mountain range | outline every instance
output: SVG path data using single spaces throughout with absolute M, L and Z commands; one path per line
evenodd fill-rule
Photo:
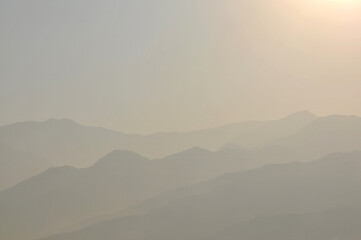
M 270 149 L 259 151 L 242 150 L 231 148 L 227 148 L 214 152 L 196 147 L 183 152 L 160 159 L 152 160 L 147 159 L 133 152 L 116 150 L 109 154 L 90 167 L 79 169 L 69 166 L 52 168 L 17 185 L 0 193 L 0 233 L 5 234 L 6 238 L 19 239 L 31 236 L 37 237 L 42 235 L 71 229 L 96 216 L 113 213 L 131 206 L 166 190 L 175 189 L 208 180 L 226 173 L 234 171 L 242 171 L 262 166 L 270 162 L 287 162 L 292 157 L 292 153 L 278 149 Z
M 66 165 L 83 168 L 91 166 L 98 160 L 113 150 L 120 149 L 132 151 L 149 158 L 160 158 L 183 151 L 196 146 L 216 151 L 228 144 L 232 144 L 233 139 L 237 138 L 236 145 L 254 146 L 272 140 L 284 137 L 309 123 L 317 117 L 307 112 L 301 112 L 280 120 L 265 122 L 258 122 L 254 121 L 227 125 L 222 127 L 184 133 L 160 133 L 149 135 L 143 135 L 127 134 L 96 127 L 83 126 L 67 119 L 57 120 L 52 119 L 44 122 L 24 122 L 0 127 L 0 145 L 18 152 L 26 153 L 32 156 L 18 156 L 16 162 L 23 162 L 22 170 L 14 172 L 15 168 L 9 172 L 9 159 L 13 159 L 10 152 L 1 149 L 0 170 L 12 176 L 2 175 L 3 179 L 0 190 L 11 186 L 50 167 L 62 166 Z M 29 161 L 35 157 L 43 159 L 41 166 L 37 167 L 38 161 Z M 26 167 L 29 162 L 34 165 L 30 168 Z M 263 139 L 261 132 L 267 133 Z M 36 169 L 35 173 L 32 169 Z
M 361 184 L 360 162 L 361 158 L 361 117 L 336 115 L 317 117 L 307 112 L 300 112 L 279 120 L 260 122 L 255 121 L 233 124 L 217 128 L 184 133 L 160 133 L 146 136 L 120 133 L 101 128 L 82 126 L 70 120 L 51 120 L 44 122 L 26 122 L 0 127 L 0 239 L 23 240 L 32 240 L 46 237 L 50 240 L 115 239 L 137 240 L 168 239 L 210 240 L 222 238 L 227 239 L 265 239 L 268 234 L 275 235 L 271 239 L 353 240 L 360 236 L 358 225 L 361 195 L 358 190 Z M 282 226 L 289 226 L 288 230 L 281 231 Z M 343 224 L 337 217 L 345 218 Z
M 361 152 L 334 154 L 319 160 L 308 163 L 295 163 L 271 165 L 248 171 L 237 173 L 230 173 L 212 180 L 164 193 L 133 207 L 132 214 L 127 213 L 117 218 L 92 225 L 82 230 L 46 238 L 46 240 L 121 239 L 137 240 L 196 239 L 226 239 L 306 239 L 314 240 L 325 239 L 358 239 L 361 235 L 360 228 L 361 210 L 360 206 L 361 194 L 359 190 L 361 186 Z

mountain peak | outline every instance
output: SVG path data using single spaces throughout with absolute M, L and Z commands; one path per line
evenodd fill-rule
M 71 119 L 66 119 L 68 118 L 59 119 L 51 118 L 47 120 L 43 123 L 48 124 L 60 124 L 75 125 L 79 125 L 78 123 Z
M 199 147 L 196 146 L 180 152 L 173 154 L 170 155 L 162 159 L 175 158 L 188 159 L 194 157 L 194 156 L 198 156 L 211 153 L 212 152 L 208 150 L 203 148 Z
M 313 128 L 317 127 L 330 128 L 334 128 L 338 126 L 342 127 L 343 129 L 348 128 L 353 130 L 354 131 L 359 131 L 361 123 L 361 118 L 357 116 L 351 115 L 331 115 L 323 117 L 322 117 L 313 122 L 313 124 L 308 127 Z
M 210 151 L 206 149 L 196 146 L 197 147 L 193 147 L 186 150 L 175 155 L 183 154 L 182 155 L 186 154 L 187 155 L 191 154 L 192 155 L 205 154 L 210 153 Z
M 117 164 L 122 163 L 122 164 L 126 163 L 128 164 L 141 163 L 148 162 L 148 159 L 134 152 L 126 150 L 115 150 L 109 153 L 93 165 L 95 166 L 113 164 L 113 163 Z
M 308 111 L 299 111 L 301 112 L 297 112 L 287 116 L 286 119 L 300 119 L 298 118 L 307 119 L 314 119 L 318 117 L 312 113 Z

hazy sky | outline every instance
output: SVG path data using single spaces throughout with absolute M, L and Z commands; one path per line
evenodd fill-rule
M 336 113 L 361 115 L 361 1 L 353 0 L 195 0 L 32 0 L 0 0 L 0 125 L 27 120 L 44 120 L 50 118 L 71 118 L 81 123 L 106 127 L 127 132 L 149 133 L 156 131 L 167 131 L 197 129 L 243 120 L 276 118 L 301 110 L 308 110 L 321 115 Z

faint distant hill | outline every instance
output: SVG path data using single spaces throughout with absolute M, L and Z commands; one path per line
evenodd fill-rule
M 64 119 L 62 120 L 50 120 L 43 122 L 24 122 L 0 127 L 0 142 L 24 151 L 36 154 L 50 160 L 49 166 L 69 165 L 82 167 L 87 166 L 103 156 L 107 153 L 119 147 L 121 142 L 130 137 L 128 135 L 115 132 L 101 128 L 82 126 L 70 120 Z
M 250 169 L 274 162 L 285 162 L 292 158 L 293 153 L 286 150 L 282 153 L 281 149 L 262 151 L 252 151 L 227 148 L 214 153 L 200 148 L 194 148 L 162 159 L 150 160 L 128 151 L 114 151 L 103 158 L 89 168 L 78 169 L 71 167 L 62 167 L 52 168 L 15 186 L 0 193 L 0 239 L 29 239 L 59 232 L 86 224 L 88 220 L 98 215 L 111 214 L 140 202 L 164 191 L 198 183 L 221 175 L 228 172 L 239 171 Z
M 7 145 L 0 144 L 0 191 L 16 184 L 47 169 L 49 165 L 48 161 L 34 154 L 29 153 L 17 150 L 11 147 L 5 146 Z
M 320 118 L 301 128 L 294 133 L 288 136 L 275 141 L 271 141 L 267 146 L 282 146 L 293 150 L 301 154 L 307 154 L 313 158 L 317 158 L 333 152 L 346 152 L 358 150 L 361 150 L 361 118 L 356 116 L 347 116 L 334 115 Z
M 361 196 L 361 180 L 360 176 L 361 162 L 361 152 L 343 154 L 334 154 L 320 160 L 308 163 L 294 163 L 268 166 L 245 172 L 227 174 L 221 177 L 202 183 L 180 189 L 172 190 L 145 201 L 130 211 L 126 211 L 125 215 L 112 220 L 104 221 L 75 232 L 56 235 L 45 240 L 96 240 L 100 239 L 109 240 L 113 239 L 136 240 L 167 240 L 232 239 L 250 239 L 255 240 L 278 239 L 284 240 L 295 239 L 325 240 L 338 239 L 357 240 L 361 235 L 361 210 L 360 206 Z
M 260 123 L 257 127 L 246 129 L 240 134 L 230 141 L 230 143 L 242 146 L 249 148 L 263 145 L 269 142 L 289 135 L 308 124 L 315 120 L 316 120 L 316 116 L 309 112 L 305 111 L 303 112 L 299 112 L 282 119 L 273 121 L 267 121 Z
M 335 239 L 350 240 L 357 240 L 361 238 L 361 207 L 356 205 L 351 207 L 342 207 L 330 209 L 325 211 L 303 214 L 289 214 L 259 218 L 253 220 L 241 222 L 238 224 L 227 229 L 220 231 L 212 236 L 206 238 L 203 240 L 237 240 L 241 239 L 256 240 L 265 240 L 269 239 L 286 240 L 292 239 L 293 240 L 331 240 Z
M 0 127 L 0 145 L 5 147 L 0 148 L 2 166 L 1 183 L 0 190 L 8 187 L 18 182 L 34 175 L 49 167 L 67 165 L 78 167 L 85 167 L 89 166 L 108 153 L 118 148 L 129 149 L 147 156 L 155 157 L 182 151 L 197 146 L 212 150 L 221 149 L 224 145 L 228 148 L 250 149 L 257 149 L 257 153 L 270 151 L 276 159 L 278 149 L 283 157 L 286 150 L 290 153 L 288 161 L 293 160 L 309 160 L 318 158 L 333 152 L 344 152 L 356 150 L 361 150 L 361 118 L 353 116 L 331 116 L 318 118 L 307 112 L 300 112 L 279 120 L 262 122 L 255 121 L 226 125 L 222 127 L 184 133 L 159 133 L 146 136 L 125 134 L 108 130 L 101 128 L 82 126 L 70 120 L 50 120 L 42 123 L 34 122 L 26 122 Z M 22 154 L 9 154 L 10 149 Z M 19 162 L 25 162 L 20 168 Z M 24 156 L 25 153 L 32 156 Z M 277 162 L 282 162 L 282 158 Z
M 0 142 L 19 150 L 32 153 L 40 156 L 51 161 L 50 166 L 69 165 L 79 167 L 84 167 L 89 166 L 106 154 L 115 149 L 124 149 L 136 152 L 144 156 L 151 158 L 159 158 L 182 151 L 196 146 L 212 150 L 217 150 L 225 145 L 233 142 L 247 146 L 252 146 L 287 136 L 317 118 L 313 115 L 306 112 L 302 112 L 280 120 L 262 122 L 260 121 L 253 121 L 231 124 L 221 127 L 190 132 L 164 133 L 158 133 L 150 135 L 142 135 L 126 134 L 109 130 L 102 128 L 82 126 L 70 120 L 50 120 L 43 122 L 26 122 L 0 127 Z
M 146 156 L 150 155 L 155 157 L 183 151 L 196 146 L 208 149 L 209 150 L 217 150 L 228 144 L 234 142 L 234 139 L 238 139 L 235 143 L 238 145 L 250 146 L 287 136 L 316 119 L 316 116 L 307 112 L 300 112 L 279 120 L 269 121 L 250 121 L 231 124 L 215 128 L 188 132 L 183 133 L 179 132 L 173 133 L 158 133 L 147 136 L 144 141 L 139 141 L 143 144 L 144 150 L 132 148 L 130 149 Z M 168 154 L 164 154 L 165 149 Z

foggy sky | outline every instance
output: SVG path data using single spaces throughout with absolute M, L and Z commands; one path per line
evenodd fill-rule
M 27 120 L 44 120 L 50 118 L 71 118 L 81 123 L 102 126 L 122 131 L 144 133 L 196 129 L 250 119 L 274 119 L 301 110 L 308 110 L 320 115 L 337 113 L 361 115 L 361 31 L 361 5 L 358 1 L 289 0 L 217 0 L 140 0 L 132 1 L 58 0 L 50 1 L 1 0 L 0 7 L 0 125 Z

